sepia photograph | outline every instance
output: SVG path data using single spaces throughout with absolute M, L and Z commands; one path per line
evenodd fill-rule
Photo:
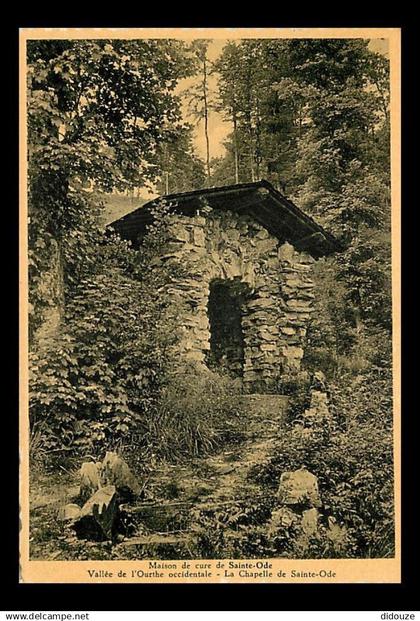
M 36 29 L 21 29 L 21 203 L 20 207 L 21 325 L 21 581 L 175 581 L 188 582 L 399 581 L 399 368 L 398 281 L 399 215 L 399 29 L 132 29 Z

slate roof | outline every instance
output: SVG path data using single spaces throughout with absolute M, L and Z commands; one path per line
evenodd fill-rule
M 246 214 L 263 226 L 283 243 L 288 240 L 297 250 L 306 251 L 316 258 L 343 250 L 341 243 L 277 190 L 268 181 L 262 180 L 257 182 L 238 184 L 220 187 L 206 188 L 189 192 L 168 195 L 152 200 L 108 225 L 123 238 L 132 241 L 134 246 L 138 244 L 147 227 L 153 220 L 152 210 L 162 199 L 171 204 L 171 210 L 191 217 L 206 206 L 216 210 L 227 210 L 240 214 Z

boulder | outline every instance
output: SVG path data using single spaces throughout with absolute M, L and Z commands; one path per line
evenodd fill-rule
M 114 452 L 107 452 L 102 463 L 102 473 L 104 484 L 116 486 L 115 487 L 118 493 L 124 500 L 129 500 L 136 496 L 140 493 L 141 488 L 139 483 L 124 460 Z
M 304 534 L 309 537 L 315 536 L 318 532 L 318 511 L 315 507 L 307 510 L 303 511 L 302 516 L 302 520 L 301 524 Z
M 60 509 L 58 516 L 59 521 L 68 521 L 77 519 L 80 515 L 81 509 L 78 505 L 73 503 L 69 503 Z
M 304 468 L 294 471 L 284 472 L 281 476 L 277 496 L 278 501 L 282 504 L 291 506 L 296 505 L 302 505 L 308 508 L 317 507 L 321 507 L 321 502 L 319 493 L 317 477 Z
M 315 422 L 321 422 L 327 420 L 331 418 L 328 402 L 328 397 L 326 393 L 321 391 L 312 389 L 311 392 L 311 400 L 309 409 L 305 410 L 304 414 L 304 418 L 310 421 Z
M 268 528 L 268 532 L 272 535 L 281 529 L 288 528 L 296 524 L 299 518 L 297 514 L 287 507 L 282 507 L 278 509 L 275 509 L 272 513 Z
M 78 536 L 81 538 L 98 540 L 111 539 L 112 535 L 113 527 L 119 513 L 118 500 L 118 495 L 115 486 L 111 485 L 102 488 L 93 494 L 93 496 L 85 503 L 80 512 L 79 518 L 75 521 L 74 528 Z
M 80 471 L 80 489 L 79 496 L 84 501 L 91 497 L 101 486 L 101 473 L 102 467 L 101 463 L 87 462 L 82 464 Z

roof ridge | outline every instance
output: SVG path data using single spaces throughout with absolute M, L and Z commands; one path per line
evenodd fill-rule
M 311 217 L 303 211 L 265 179 L 257 181 L 195 190 L 186 192 L 163 195 L 151 200 L 108 225 L 129 238 L 143 231 L 145 227 L 145 220 L 151 213 L 151 208 L 163 201 L 176 201 L 175 209 L 186 210 L 188 216 L 198 208 L 199 199 L 206 197 L 208 201 L 213 197 L 224 196 L 225 204 L 211 205 L 214 209 L 237 211 L 247 213 L 265 227 L 268 231 L 279 239 L 284 238 L 308 251 L 315 256 L 320 256 L 343 250 L 342 244 Z M 234 194 L 246 196 L 245 206 L 237 204 L 241 198 L 236 198 Z M 261 194 L 261 188 L 268 191 Z M 226 201 L 230 201 L 230 205 L 226 206 Z

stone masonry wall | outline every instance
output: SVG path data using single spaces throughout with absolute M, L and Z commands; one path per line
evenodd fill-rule
M 267 386 L 282 374 L 298 370 L 302 359 L 307 320 L 310 316 L 313 294 L 313 284 L 310 279 L 312 257 L 298 252 L 288 243 L 280 245 L 278 239 L 270 235 L 267 230 L 252 219 L 235 213 L 205 208 L 205 214 L 192 217 L 174 214 L 171 229 L 171 239 L 160 260 L 178 263 L 187 271 L 188 277 L 171 283 L 168 290 L 174 301 L 174 310 L 180 330 L 179 350 L 181 358 L 205 364 L 206 355 L 210 348 L 210 329 L 208 315 L 208 302 L 210 283 L 215 280 L 242 283 L 246 293 L 241 307 L 244 342 L 243 382 L 249 387 Z

